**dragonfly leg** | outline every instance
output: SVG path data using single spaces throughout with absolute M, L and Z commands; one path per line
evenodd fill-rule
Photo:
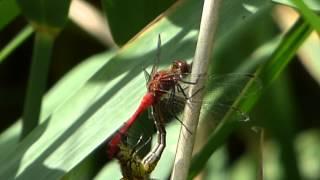
M 195 85 L 198 83 L 198 79 L 194 82 L 186 81 L 182 79 L 179 79 L 179 81 L 186 84 Z
M 144 77 L 145 75 L 146 82 L 149 82 L 151 78 L 151 76 L 147 71 L 145 67 L 143 67 Z
M 191 97 L 188 97 L 186 93 L 185 92 L 185 91 L 180 84 L 177 84 L 177 91 L 182 93 L 182 94 L 186 100 L 190 98 Z
M 133 153 L 132 156 L 134 157 L 138 156 L 139 151 L 144 147 L 151 141 L 151 137 L 148 138 L 147 141 L 146 141 L 142 144 L 140 146 L 140 142 L 141 143 L 143 138 L 142 138 L 143 136 L 141 135 L 137 143 L 132 149 L 133 149 Z
M 186 81 L 182 79 L 184 78 L 180 78 L 179 81 L 186 84 L 192 85 L 196 85 L 198 83 L 200 76 L 204 76 L 202 75 L 198 74 L 200 75 L 196 75 L 198 76 L 195 81 L 196 82 Z
M 197 91 L 193 93 L 190 97 L 186 95 L 188 94 L 185 93 L 185 88 L 184 90 L 180 84 L 177 84 L 177 88 L 178 92 L 181 92 L 183 96 L 186 100 L 188 100 L 192 98 L 198 93 L 205 88 L 203 87 L 202 87 L 197 90 L 195 90 Z
M 152 172 L 160 158 L 164 149 L 166 145 L 166 134 L 165 127 L 164 127 L 162 115 L 160 113 L 159 105 L 157 104 L 153 106 L 154 112 L 156 112 L 154 115 L 154 120 L 157 131 L 157 142 L 156 144 L 148 154 L 142 159 L 142 163 L 144 167 L 144 169 L 148 172 Z

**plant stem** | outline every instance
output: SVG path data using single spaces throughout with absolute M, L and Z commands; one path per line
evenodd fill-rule
M 38 124 L 40 115 L 41 105 L 42 98 L 45 90 L 47 80 L 47 76 L 50 62 L 51 54 L 52 49 L 54 40 L 54 36 L 44 31 L 38 31 L 36 34 L 31 67 L 27 90 L 25 104 L 24 102 L 23 121 L 23 125 L 21 139 L 31 132 Z
M 201 104 L 199 103 L 193 104 L 193 103 L 186 106 L 184 113 L 184 123 L 187 127 L 182 127 L 180 134 L 174 166 L 171 178 L 173 180 L 183 180 L 187 179 L 195 139 L 196 131 L 199 119 Z M 205 0 L 203 8 L 202 19 L 201 18 L 200 30 L 196 49 L 195 56 L 192 69 L 192 74 L 201 74 L 205 75 L 208 69 L 208 65 L 211 55 L 214 39 L 218 17 L 218 12 L 219 8 L 220 0 Z M 197 87 L 202 87 L 205 83 L 204 79 L 191 79 L 192 82 L 197 82 Z M 203 93 L 199 91 L 193 98 L 197 102 L 203 98 Z M 197 88 L 192 86 L 189 91 L 189 95 L 194 93 L 199 90 Z M 192 134 L 187 131 L 190 130 Z
M 24 27 L 15 38 L 8 43 L 0 52 L 0 63 L 12 52 L 32 34 L 33 30 L 32 26 L 28 25 L 29 26 Z
M 283 70 L 294 55 L 296 51 L 304 41 L 308 37 L 312 30 L 310 26 L 300 18 L 287 34 L 283 38 L 278 45 L 273 48 L 275 49 L 270 49 L 271 52 L 265 52 L 270 53 L 270 57 L 264 56 L 270 59 L 267 63 L 261 66 L 256 73 L 256 77 L 258 77 L 261 79 L 265 89 L 266 87 L 270 86 Z M 193 157 L 192 166 L 192 171 L 189 176 L 191 179 L 197 175 L 203 168 L 206 164 L 210 156 L 224 143 L 226 139 L 231 133 L 235 128 L 239 126 L 239 121 L 230 121 L 228 117 L 232 115 L 232 113 L 227 113 L 218 125 L 214 132 L 208 137 L 208 141 L 200 151 Z M 250 98 L 251 100 L 247 101 L 241 96 L 239 96 L 234 104 L 235 107 L 238 107 L 245 112 L 248 112 L 254 105 L 257 101 L 260 96 L 258 93 L 263 93 L 259 91 L 254 99 Z M 295 163 L 289 163 L 285 165 L 286 175 L 289 175 L 287 179 L 300 179 L 299 172 Z M 250 91 L 256 91 L 254 86 L 251 86 L 250 81 L 246 86 L 243 92 Z M 295 157 L 291 152 L 286 154 L 290 156 L 288 159 L 295 161 Z M 289 146 L 293 147 L 293 145 L 286 142 L 280 142 L 281 145 Z M 289 132 L 281 130 L 279 131 L 280 135 L 285 135 Z M 273 129 L 279 129 L 279 122 L 273 123 L 278 127 Z M 279 140 L 286 139 L 286 138 L 292 140 L 293 138 L 282 137 L 282 139 L 278 138 Z M 289 128 L 285 126 L 281 126 L 281 127 Z

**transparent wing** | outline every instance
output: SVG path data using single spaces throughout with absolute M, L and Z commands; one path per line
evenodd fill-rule
M 149 78 L 147 82 L 149 82 L 151 77 L 153 77 L 153 75 L 157 72 L 160 60 L 160 56 L 161 50 L 160 52 L 161 48 L 161 37 L 159 33 L 158 38 L 158 40 L 157 49 L 155 61 L 150 74 Z
M 232 104 L 214 103 L 206 101 L 198 101 L 200 102 L 189 100 L 191 101 L 185 101 L 184 97 L 180 96 L 179 98 L 180 100 L 176 99 L 173 101 L 166 102 L 166 100 L 162 99 L 161 103 L 164 104 L 160 106 L 165 107 L 161 109 L 161 110 L 164 115 L 163 115 L 167 122 L 169 122 L 172 120 L 178 120 L 183 126 L 183 111 L 186 105 L 190 105 L 190 107 L 194 107 L 191 105 L 197 103 L 202 103 L 201 112 L 201 118 L 210 119 L 214 120 L 215 121 L 219 121 L 228 113 L 230 113 L 231 117 L 233 120 L 242 121 L 247 121 L 250 119 L 248 115 L 240 109 L 236 107 L 232 106 Z
M 242 74 L 237 73 L 233 74 L 228 74 L 216 76 L 214 75 L 207 77 L 206 86 L 204 87 L 198 87 L 197 81 L 205 77 L 202 75 L 189 75 L 185 74 L 184 77 L 177 86 L 181 86 L 185 94 L 187 94 L 190 87 L 195 85 L 196 89 L 196 93 L 201 91 L 205 91 L 206 99 L 205 101 L 212 101 L 217 102 L 221 104 L 232 104 L 237 97 L 241 95 L 243 97 L 250 97 L 255 95 L 262 88 L 262 84 L 260 79 L 258 79 L 255 75 L 251 74 Z M 252 91 L 248 92 L 248 91 L 244 92 L 244 87 L 249 83 L 254 87 Z M 196 79 L 193 83 L 190 79 Z M 188 96 L 191 97 L 195 95 Z M 190 77 L 194 76 L 194 78 Z
M 176 119 L 180 120 L 182 119 L 181 115 L 187 99 L 189 104 L 196 103 L 202 103 L 202 108 L 201 113 L 206 115 L 207 118 L 212 118 L 216 120 L 220 120 L 228 113 L 232 113 L 231 118 L 236 119 L 240 121 L 245 121 L 249 120 L 249 116 L 240 109 L 232 106 L 237 97 L 241 95 L 243 99 L 244 98 L 250 97 L 256 94 L 258 90 L 260 90 L 262 86 L 260 80 L 253 75 L 249 74 L 230 74 L 219 76 L 208 76 L 208 85 L 205 87 L 195 87 L 199 89 L 195 92 L 198 93 L 205 90 L 205 96 L 203 101 L 199 102 L 195 101 L 192 97 L 195 95 L 186 95 L 188 91 L 191 86 L 197 86 L 197 82 L 189 82 L 191 75 L 185 74 L 183 79 L 176 87 L 176 89 L 167 92 L 165 96 L 163 96 L 162 100 L 163 113 L 166 114 L 166 119 Z M 244 89 L 247 83 L 251 83 L 252 85 L 256 87 L 254 91 L 244 93 Z M 201 75 L 197 75 L 194 79 L 205 78 Z
M 205 101 L 214 102 L 217 104 L 229 104 L 227 105 L 233 104 L 236 99 L 240 96 L 243 98 L 247 98 L 256 95 L 259 90 L 261 90 L 262 86 L 260 79 L 259 79 L 255 76 L 251 74 L 226 74 L 228 75 L 218 76 L 210 76 L 208 79 L 207 87 L 205 88 L 206 92 Z M 248 84 L 250 84 L 253 90 L 249 91 L 245 89 Z

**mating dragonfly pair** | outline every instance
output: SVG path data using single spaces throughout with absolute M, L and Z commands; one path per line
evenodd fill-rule
M 171 96 L 171 101 L 174 100 L 174 96 L 175 90 L 183 91 L 182 87 L 179 84 L 185 74 L 190 73 L 191 69 L 190 65 L 183 61 L 175 61 L 169 70 L 164 70 L 158 71 L 159 51 L 158 51 L 157 62 L 153 67 L 150 75 L 147 73 L 147 85 L 148 91 L 144 96 L 138 108 L 128 121 L 113 135 L 108 143 L 107 152 L 109 159 L 114 157 L 119 160 L 122 169 L 123 179 L 146 179 L 153 170 L 159 160 L 166 145 L 166 133 L 164 125 L 164 117 L 161 108 L 161 103 L 163 103 L 162 97 L 170 92 Z M 131 147 L 124 140 L 126 137 L 128 131 L 136 121 L 140 115 L 151 106 L 154 123 L 157 130 L 158 138 L 157 144 L 152 149 L 143 159 L 140 159 L 137 154 L 139 148 Z M 160 49 L 161 43 L 160 37 L 159 35 L 158 46 L 158 50 Z
M 118 151 L 115 157 L 119 162 L 121 168 L 122 176 L 123 174 L 122 180 L 144 180 L 149 179 L 149 176 L 156 166 L 160 158 L 165 147 L 166 141 L 166 133 L 165 128 L 163 124 L 163 117 L 159 114 L 154 114 L 154 120 L 157 131 L 158 136 L 156 145 L 142 158 L 139 157 L 138 152 L 146 143 L 140 144 L 142 140 L 142 135 L 136 144 L 132 147 L 127 143 L 126 139 L 126 135 L 123 135 L 123 139 L 118 145 Z M 152 107 L 154 111 L 159 111 L 159 107 L 157 103 Z
M 150 74 L 146 73 L 148 90 L 134 114 L 120 128 L 108 141 L 107 150 L 108 157 L 118 159 L 122 171 L 123 179 L 147 179 L 156 166 L 166 145 L 166 134 L 164 122 L 169 118 L 174 118 L 178 120 L 183 124 L 176 115 L 183 108 L 187 101 L 192 103 L 204 103 L 202 102 L 192 102 L 192 96 L 188 96 L 185 92 L 191 84 L 197 86 L 197 82 L 191 82 L 185 78 L 190 77 L 191 69 L 191 64 L 181 60 L 174 61 L 169 69 L 158 71 L 161 41 L 159 35 L 158 44 L 158 48 L 156 61 L 153 66 Z M 142 159 L 137 155 L 142 146 L 139 141 L 135 146 L 132 147 L 125 141 L 129 130 L 141 114 L 150 108 L 152 111 L 152 117 L 158 134 L 157 142 L 153 148 Z M 221 81 L 232 80 L 227 84 L 233 84 L 234 80 L 241 81 L 240 83 L 244 83 L 243 80 L 247 81 L 254 76 L 248 75 L 242 78 L 237 75 L 231 75 L 220 79 Z M 237 112 L 239 119 L 245 120 L 249 119 L 246 115 L 236 108 L 229 106 L 223 106 L 223 111 L 217 114 L 225 113 L 225 110 L 230 109 Z M 237 91 L 242 89 L 242 87 L 234 86 L 230 87 Z M 196 79 L 201 77 L 201 75 L 196 75 Z M 216 111 L 211 115 L 216 116 Z M 198 92 L 204 88 L 200 87 Z M 217 80 L 218 78 L 211 78 Z M 235 97 L 231 97 L 232 100 Z

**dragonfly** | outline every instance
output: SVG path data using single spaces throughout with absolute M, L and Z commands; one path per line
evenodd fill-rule
M 135 146 L 131 147 L 126 140 L 127 136 L 125 135 L 122 136 L 122 139 L 118 145 L 119 149 L 115 157 L 119 162 L 122 174 L 123 175 L 122 180 L 141 180 L 150 179 L 149 177 L 151 173 L 155 168 L 161 156 L 165 146 L 166 140 L 166 133 L 165 128 L 163 124 L 163 115 L 154 113 L 155 123 L 158 135 L 157 145 L 153 147 L 151 151 L 142 158 L 139 157 L 138 152 L 143 146 L 138 147 L 142 139 L 140 138 Z M 159 104 L 157 104 L 152 107 L 154 112 L 159 112 Z M 147 142 L 142 145 L 145 145 L 148 141 Z
M 162 97 L 168 92 L 173 89 L 179 88 L 179 90 L 183 90 L 179 83 L 182 79 L 184 74 L 189 73 L 191 70 L 189 65 L 184 61 L 174 61 L 170 68 L 166 70 L 162 70 L 158 71 L 158 63 L 160 58 L 156 58 L 157 60 L 152 69 L 150 74 L 146 73 L 147 85 L 147 93 L 143 97 L 137 109 L 134 113 L 122 126 L 112 138 L 109 142 L 107 146 L 107 153 L 109 158 L 115 157 L 113 156 L 120 150 L 118 145 L 121 141 L 123 135 L 127 133 L 128 131 L 136 121 L 141 114 L 154 105 L 159 103 Z M 159 51 L 161 44 L 161 39 L 159 34 L 157 49 L 158 49 L 157 53 L 157 57 L 159 57 L 160 51 Z M 158 135 L 162 137 L 162 134 Z M 158 145 L 161 147 L 164 145 Z
M 147 92 L 143 98 L 138 108 L 128 121 L 124 123 L 120 129 L 109 139 L 107 147 L 107 153 L 109 158 L 115 158 L 119 160 L 124 179 L 144 179 L 151 173 L 156 166 L 166 145 L 166 131 L 164 127 L 164 120 L 160 105 L 161 105 L 161 97 L 169 91 L 177 87 L 182 91 L 182 87 L 178 83 L 182 78 L 183 74 L 191 71 L 190 67 L 185 61 L 174 61 L 170 69 L 158 71 L 158 63 L 155 63 L 150 74 L 145 73 L 147 81 Z M 158 136 L 158 140 L 156 144 L 148 154 L 142 159 L 139 158 L 134 151 L 135 148 L 130 148 L 129 144 L 123 143 L 123 139 L 126 137 L 129 130 L 136 121 L 139 116 L 148 108 L 152 108 L 152 115 Z M 161 43 L 160 37 L 159 35 L 158 44 L 158 50 L 160 49 Z
M 205 78 L 203 74 L 193 75 L 191 74 L 192 64 L 188 64 L 186 61 L 180 60 L 173 61 L 169 69 L 158 70 L 160 52 L 161 40 L 159 35 L 157 50 L 158 48 L 156 61 L 153 66 L 150 74 L 145 71 L 145 74 L 147 82 L 147 92 L 143 97 L 137 109 L 131 117 L 125 122 L 111 139 L 108 144 L 107 153 L 109 158 L 114 157 L 120 150 L 119 145 L 121 142 L 123 136 L 128 133 L 128 131 L 136 121 L 141 114 L 150 108 L 154 111 L 152 114 L 162 114 L 164 120 L 173 119 L 173 118 L 179 120 L 183 126 L 184 125 L 177 114 L 179 114 L 186 104 L 197 103 L 202 103 L 203 109 L 210 108 L 209 114 L 216 119 L 222 117 L 228 111 L 234 112 L 234 118 L 245 121 L 249 119 L 247 115 L 237 108 L 232 106 L 234 99 L 242 92 L 243 86 L 247 82 L 253 80 L 252 82 L 258 86 L 258 81 L 255 81 L 254 75 L 248 74 L 232 74 L 220 76 L 209 76 L 207 80 L 215 82 L 213 87 L 209 87 L 209 97 L 216 96 L 223 100 L 208 100 L 211 102 L 206 102 L 206 100 L 198 102 L 191 98 L 195 95 L 188 96 L 186 93 L 190 86 L 197 86 L 197 81 L 201 78 Z M 165 147 L 165 141 L 158 141 L 159 143 L 154 147 L 161 153 Z M 165 137 L 165 129 L 162 131 L 158 131 L 158 137 Z M 151 159 L 157 159 L 159 155 L 152 155 L 152 153 L 147 156 Z M 198 87 L 197 93 L 207 88 L 203 87 Z M 164 123 L 157 120 L 160 118 L 153 118 L 155 123 Z M 223 92 L 221 95 L 217 95 L 215 90 L 219 89 L 218 92 Z M 223 97 L 225 91 L 229 91 L 227 96 Z M 193 83 L 189 78 L 197 80 Z

